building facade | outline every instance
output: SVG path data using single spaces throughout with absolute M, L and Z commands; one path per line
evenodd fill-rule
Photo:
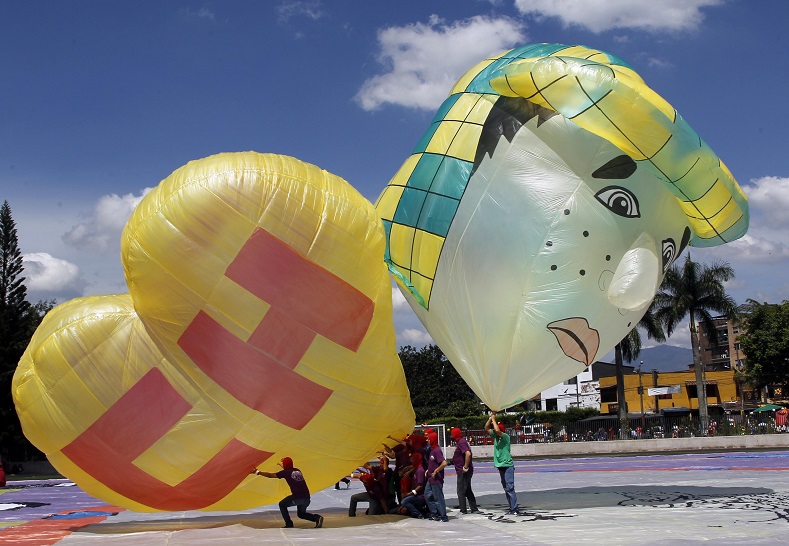
M 625 397 L 630 413 L 658 413 L 662 410 L 670 408 L 687 408 L 691 410 L 698 410 L 698 401 L 696 380 L 694 371 L 666 372 L 653 371 L 624 375 Z M 733 370 L 707 371 L 705 381 L 708 406 L 735 407 L 737 403 L 742 401 L 740 387 L 735 379 Z M 601 414 L 617 414 L 618 410 L 616 391 L 616 377 L 600 378 L 599 384 L 601 405 L 600 410 Z
M 562 383 L 541 392 L 540 397 L 540 410 L 545 411 L 565 411 L 570 407 L 593 408 L 599 409 L 601 404 L 600 379 L 604 377 L 612 377 L 615 385 L 616 379 L 616 369 L 614 364 L 597 361 L 576 376 Z M 626 366 L 627 373 L 633 373 L 633 367 Z
M 737 370 L 741 368 L 746 357 L 740 348 L 739 338 L 741 331 L 739 322 L 731 320 L 726 317 L 714 317 L 713 321 L 718 339 L 714 341 L 702 322 L 698 324 L 698 335 L 701 361 L 705 370 Z

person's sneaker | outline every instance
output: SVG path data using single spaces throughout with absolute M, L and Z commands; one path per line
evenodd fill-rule
M 444 518 L 439 518 L 439 521 L 442 522 L 449 522 L 449 518 L 447 517 L 442 517 Z
M 283 528 L 293 528 L 294 526 L 295 525 L 291 522 L 292 523 L 286 523 Z
M 441 518 L 438 516 L 430 516 L 429 519 L 431 521 L 440 521 Z
M 469 511 L 465 510 L 461 510 L 458 512 L 462 514 L 466 514 L 470 513 Z
M 323 526 L 324 518 L 323 516 L 319 515 L 315 525 L 316 528 L 320 528 Z
M 470 510 L 470 512 L 468 513 L 475 514 L 481 514 L 482 512 L 477 508 Z

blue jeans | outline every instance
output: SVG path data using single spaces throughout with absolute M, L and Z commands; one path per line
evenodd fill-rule
M 425 500 L 430 511 L 432 517 L 438 517 L 445 520 L 447 518 L 445 501 L 443 491 L 443 483 L 431 484 L 426 484 Z
M 280 501 L 279 506 L 283 518 L 287 526 L 292 526 L 293 524 L 288 512 L 288 507 L 296 505 L 297 509 L 297 514 L 299 518 L 315 522 L 317 522 L 319 517 L 317 514 L 311 514 L 306 511 L 307 507 L 310 503 L 311 498 L 294 498 L 291 494 Z
M 510 466 L 508 467 L 498 467 L 499 473 L 500 473 L 501 483 L 504 489 L 509 505 L 509 510 L 514 511 L 518 509 L 517 498 L 514 485 L 514 466 Z
M 426 505 L 424 496 L 416 496 L 412 495 L 407 497 L 403 498 L 401 505 L 406 508 L 410 516 L 416 518 L 423 517 L 423 511 Z

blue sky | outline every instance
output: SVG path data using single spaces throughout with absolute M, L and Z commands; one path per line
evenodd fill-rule
M 670 102 L 728 166 L 751 199 L 751 230 L 743 239 L 722 247 L 690 251 L 697 262 L 729 261 L 738 276 L 727 288 L 739 303 L 749 298 L 773 303 L 789 298 L 789 151 L 784 127 L 789 115 L 787 67 L 789 2 L 776 0 L 504 0 L 374 2 L 369 0 L 256 2 L 231 0 L 198 2 L 166 1 L 125 2 L 87 1 L 7 1 L 0 4 L 0 198 L 10 203 L 25 261 L 29 299 L 69 299 L 80 295 L 127 292 L 119 259 L 119 232 L 143 193 L 186 162 L 220 152 L 250 150 L 291 155 L 342 176 L 373 202 L 418 140 L 454 81 L 478 60 L 518 45 L 536 42 L 582 44 L 612 53 L 629 62 L 653 89 Z M 431 341 L 400 296 L 394 312 L 399 344 L 419 345 Z M 670 343 L 689 347 L 688 330 L 680 329 Z

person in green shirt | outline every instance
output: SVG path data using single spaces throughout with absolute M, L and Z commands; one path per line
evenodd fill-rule
M 500 422 L 496 422 L 496 412 L 493 412 L 485 425 L 485 430 L 491 435 L 494 445 L 494 465 L 499 471 L 502 485 L 504 489 L 509 505 L 509 509 L 508 514 L 516 515 L 520 515 L 514 484 L 514 463 L 511 455 L 510 442 L 510 437 L 506 432 L 505 426 Z

